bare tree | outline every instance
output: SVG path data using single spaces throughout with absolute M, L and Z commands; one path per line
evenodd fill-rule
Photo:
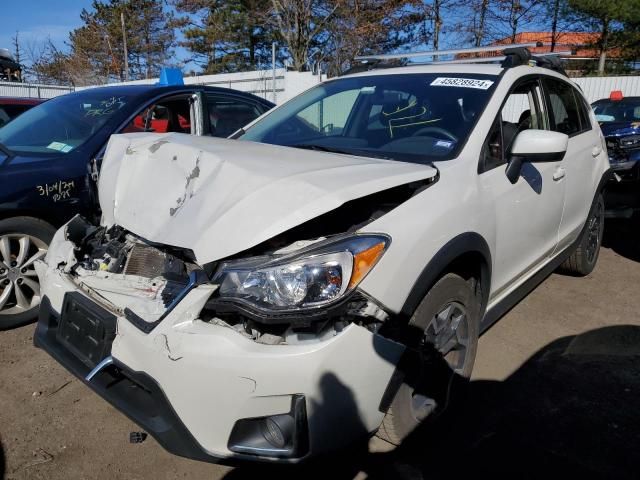
M 526 28 L 535 24 L 539 19 L 544 3 L 542 0 L 493 0 L 486 12 L 485 27 L 485 32 L 490 39 L 495 40 L 508 38 L 513 43 L 515 43 L 518 32 Z
M 11 38 L 13 49 L 13 53 L 16 63 L 21 64 L 24 59 L 24 57 L 20 42 L 19 35 L 19 31 L 16 31 L 15 35 Z
M 487 13 L 489 8 L 489 0 L 481 0 L 477 7 L 476 15 L 474 15 L 474 19 L 473 38 L 475 47 L 480 47 L 484 38 L 485 34 L 486 22 Z
M 272 19 L 287 47 L 295 70 L 302 71 L 307 69 L 310 50 L 327 24 L 333 17 L 339 6 L 339 2 L 330 3 L 322 0 L 272 0 Z

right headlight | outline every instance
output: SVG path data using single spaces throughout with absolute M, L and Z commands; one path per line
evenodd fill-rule
M 261 310 L 278 311 L 291 311 L 318 308 L 336 302 L 357 286 L 382 256 L 390 243 L 389 237 L 382 235 L 354 235 L 325 243 L 294 254 L 244 259 L 223 264 L 212 281 L 219 284 L 217 295 L 219 299 L 247 304 Z

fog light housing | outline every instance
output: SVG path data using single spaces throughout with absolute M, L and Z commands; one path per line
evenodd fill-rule
M 303 395 L 293 395 L 291 409 L 289 413 L 253 418 L 241 419 L 236 422 L 232 430 L 228 444 L 229 450 L 236 453 L 253 455 L 263 457 L 286 458 L 301 458 L 308 452 L 308 431 L 305 399 Z

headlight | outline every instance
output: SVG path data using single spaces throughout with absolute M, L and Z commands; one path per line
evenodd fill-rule
M 382 256 L 390 242 L 388 237 L 380 235 L 357 235 L 317 246 L 289 255 L 253 258 L 224 263 L 212 281 L 220 285 L 217 292 L 218 299 L 236 301 L 249 304 L 260 309 L 283 311 L 321 307 L 336 301 L 355 288 Z

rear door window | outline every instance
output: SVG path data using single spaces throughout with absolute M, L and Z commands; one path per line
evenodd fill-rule
M 554 78 L 545 78 L 544 81 L 548 95 L 552 130 L 570 135 L 574 135 L 580 133 L 583 129 L 581 123 L 579 105 L 573 90 L 572 86 L 565 82 Z M 589 128 L 585 125 L 585 129 Z
M 210 135 L 215 137 L 226 138 L 255 119 L 267 110 L 267 109 L 258 103 L 251 100 L 232 95 L 207 95 L 206 98 L 209 126 Z

